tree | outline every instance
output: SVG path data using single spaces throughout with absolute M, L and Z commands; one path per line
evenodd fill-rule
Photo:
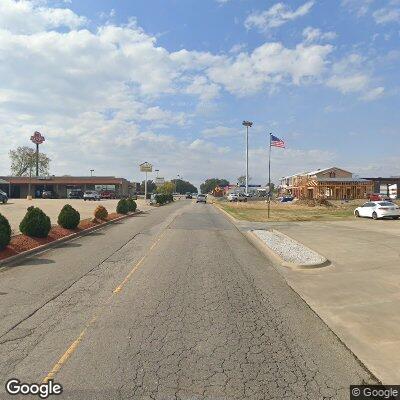
M 9 155 L 11 162 L 11 174 L 14 176 L 30 176 L 30 170 L 32 174 L 35 174 L 36 168 L 36 152 L 33 148 L 26 146 L 21 146 L 14 150 L 10 150 Z M 49 175 L 49 166 L 51 159 L 47 155 L 43 153 L 39 153 L 39 175 Z
M 171 181 L 175 186 L 176 184 L 176 192 L 182 194 L 184 194 L 188 192 L 193 193 L 197 193 L 198 191 L 198 189 L 192 184 L 190 182 L 179 179 L 175 179 Z
M 225 179 L 213 178 L 209 178 L 211 179 L 208 179 L 203 183 L 200 186 L 201 193 L 209 193 L 211 192 L 218 186 L 224 187 L 229 185 L 229 181 Z
M 171 182 L 165 182 L 163 185 L 158 188 L 157 189 L 157 193 L 166 194 L 171 194 L 174 192 L 175 188 L 175 184 Z
M 157 187 L 153 180 L 147 180 L 147 193 L 152 193 L 156 191 Z M 140 186 L 140 190 L 143 194 L 145 191 L 145 181 L 142 181 L 141 185 Z
M 237 178 L 237 182 L 239 186 L 244 186 L 246 183 L 246 176 L 244 175 L 242 176 L 240 176 Z M 248 181 L 249 179 L 249 183 L 250 182 L 252 178 L 249 175 Z

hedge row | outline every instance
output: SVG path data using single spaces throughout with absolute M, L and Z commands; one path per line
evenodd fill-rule
M 50 219 L 40 208 L 31 206 L 27 210 L 26 214 L 21 222 L 19 226 L 21 233 L 32 237 L 43 238 L 48 236 L 51 228 L 51 223 Z M 70 205 L 66 204 L 60 212 L 57 221 L 60 226 L 67 229 L 76 229 L 80 222 L 80 213 Z M 11 228 L 8 219 L 1 214 L 0 215 L 0 250 L 2 250 L 10 243 L 11 237 Z M 118 203 L 117 208 L 117 212 L 121 214 L 127 214 L 136 211 L 137 207 L 136 202 L 131 198 L 126 199 L 121 199 Z M 94 215 L 96 219 L 106 220 L 108 216 L 108 212 L 104 206 L 99 205 L 95 210 Z
M 173 202 L 173 195 L 171 194 L 157 194 L 156 193 L 155 198 L 156 203 L 162 205 L 171 202 Z

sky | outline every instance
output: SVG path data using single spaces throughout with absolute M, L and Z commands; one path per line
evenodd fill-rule
M 254 124 L 249 133 L 249 172 L 252 184 L 265 184 L 268 179 L 268 141 L 270 132 L 285 141 L 286 149 L 272 148 L 272 178 L 275 182 L 281 177 L 299 172 L 332 166 L 344 168 L 360 176 L 392 176 L 400 173 L 400 0 L 292 0 L 284 2 L 262 0 L 0 0 L 0 175 L 9 175 L 9 150 L 24 145 L 35 146 L 28 140 L 35 130 L 40 131 L 47 139 L 40 149 L 51 157 L 51 175 L 89 175 L 92 168 L 95 175 L 113 175 L 136 181 L 144 179 L 138 164 L 148 160 L 167 180 L 179 176 L 197 185 L 211 177 L 225 178 L 234 183 L 245 171 L 245 131 L 241 121 L 250 119 Z

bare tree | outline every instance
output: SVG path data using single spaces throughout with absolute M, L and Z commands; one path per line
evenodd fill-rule
M 11 174 L 14 176 L 29 176 L 30 171 L 35 171 L 36 161 L 36 150 L 27 146 L 21 146 L 14 150 L 10 150 L 9 155 L 11 162 Z M 49 166 L 51 159 L 47 155 L 43 153 L 39 153 L 39 175 L 49 175 Z

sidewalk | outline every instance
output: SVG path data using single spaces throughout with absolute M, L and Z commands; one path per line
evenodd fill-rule
M 374 221 L 366 219 L 359 220 L 326 222 L 308 222 L 256 223 L 241 221 L 234 222 L 241 231 L 253 229 L 264 229 L 275 228 L 321 254 L 332 262 L 331 266 L 313 270 L 296 271 L 277 266 L 289 284 L 325 322 L 373 374 L 385 384 L 400 384 L 400 264 L 399 251 L 400 229 L 399 221 Z

